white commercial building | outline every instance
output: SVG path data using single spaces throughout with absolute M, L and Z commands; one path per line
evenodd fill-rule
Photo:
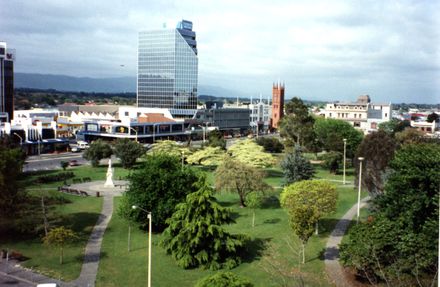
M 328 103 L 325 109 L 320 113 L 327 118 L 332 118 L 347 121 L 356 128 L 363 131 L 366 134 L 377 130 L 380 123 L 389 121 L 391 119 L 392 109 L 391 103 L 371 103 L 368 94 L 363 96 L 359 96 L 357 102 L 340 102 Z
M 267 132 L 270 128 L 270 123 L 272 106 L 270 105 L 269 101 L 266 103 L 260 99 L 259 101 L 255 103 L 251 100 L 251 103 L 249 104 L 250 114 L 250 125 L 254 133 L 267 133 Z

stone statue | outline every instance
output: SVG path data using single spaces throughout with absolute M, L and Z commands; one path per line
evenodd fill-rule
M 113 187 L 115 186 L 113 182 L 113 170 L 111 164 L 111 160 L 110 158 L 108 164 L 108 169 L 106 175 L 106 181 L 104 185 L 104 187 Z

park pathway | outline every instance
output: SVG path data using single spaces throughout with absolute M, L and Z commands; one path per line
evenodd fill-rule
M 357 211 L 357 203 L 350 208 L 350 209 L 338 222 L 330 235 L 326 245 L 326 249 L 324 254 L 325 262 L 325 269 L 328 276 L 330 280 L 335 286 L 340 287 L 350 287 L 352 286 L 346 278 L 342 267 L 339 262 L 339 246 L 345 233 Z M 361 200 L 361 208 L 366 205 L 370 198 L 368 196 Z
M 97 222 L 94 227 L 87 244 L 85 250 L 84 260 L 81 271 L 80 275 L 77 279 L 72 282 L 74 286 L 89 287 L 95 286 L 95 282 L 98 270 L 100 257 L 102 240 L 107 226 L 110 221 L 113 211 L 113 195 L 103 195 L 103 205 L 102 210 Z

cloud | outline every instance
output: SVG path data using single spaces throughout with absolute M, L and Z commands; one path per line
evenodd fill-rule
M 438 1 L 354 1 L 348 0 L 332 1 L 250 0 L 234 1 L 230 0 L 220 1 L 113 1 L 55 0 L 23 1 L 4 1 L 0 14 L 0 36 L 17 50 L 16 71 L 47 73 L 97 77 L 136 75 L 138 31 L 161 28 L 164 22 L 172 26 L 182 18 L 193 21 L 197 36 L 199 52 L 199 84 L 216 85 L 254 95 L 271 93 L 272 81 L 285 80 L 287 97 L 295 95 L 307 98 L 330 100 L 354 100 L 360 93 L 369 93 L 375 101 L 396 101 L 439 102 L 440 78 L 440 61 L 439 56 L 440 38 L 439 23 L 440 5 Z

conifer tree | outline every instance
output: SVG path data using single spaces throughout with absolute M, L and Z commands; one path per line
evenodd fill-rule
M 297 145 L 292 153 L 288 153 L 284 159 L 281 163 L 281 166 L 283 170 L 286 184 L 290 184 L 298 181 L 311 179 L 315 173 L 314 169 L 309 160 L 303 157 L 301 148 Z
M 247 239 L 245 235 L 232 235 L 225 231 L 220 225 L 234 223 L 229 209 L 222 207 L 218 204 L 213 196 L 213 189 L 206 184 L 205 180 L 201 180 L 198 184 L 201 188 L 197 191 L 186 196 L 186 202 L 177 205 L 176 210 L 172 216 L 167 221 L 168 226 L 163 233 L 163 239 L 161 243 L 167 253 L 172 255 L 178 265 L 184 268 L 191 268 L 199 266 L 215 270 L 225 267 L 230 268 L 237 266 L 241 262 L 240 255 Z

